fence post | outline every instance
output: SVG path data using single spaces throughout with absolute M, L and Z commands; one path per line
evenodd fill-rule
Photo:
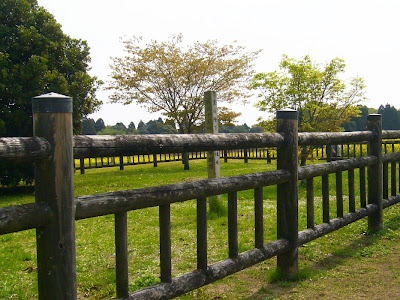
M 205 125 L 206 133 L 211 133 L 215 134 L 218 133 L 218 121 L 217 102 L 216 91 L 206 91 L 204 94 L 205 116 Z M 220 167 L 220 151 L 207 151 L 207 160 L 208 178 L 221 178 Z M 219 213 L 223 211 L 221 200 L 221 195 L 209 197 L 209 204 L 210 212 L 215 212 Z
M 45 203 L 51 207 L 53 216 L 49 224 L 36 230 L 37 248 L 38 281 L 39 299 L 77 299 L 76 284 L 75 225 L 74 190 L 73 185 L 73 147 L 72 124 L 72 98 L 54 93 L 44 95 L 33 98 L 33 120 L 34 136 L 43 137 L 50 143 L 52 152 L 49 158 L 35 162 L 35 201 L 39 203 Z
M 285 143 L 277 148 L 277 169 L 282 169 L 290 172 L 291 176 L 289 182 L 277 185 L 277 235 L 278 239 L 287 239 L 289 242 L 289 251 L 283 254 L 277 256 L 277 266 L 282 272 L 282 276 L 287 279 L 298 272 L 298 182 L 298 113 L 294 110 L 289 109 L 285 110 L 281 110 L 277 112 L 277 131 L 285 136 Z
M 373 138 L 368 144 L 368 155 L 376 156 L 378 160 L 377 164 L 368 167 L 368 203 L 377 205 L 378 209 L 375 214 L 368 216 L 368 229 L 372 232 L 376 232 L 383 229 L 383 189 L 382 185 L 383 183 L 382 176 L 383 178 L 382 167 L 382 115 L 378 114 L 372 114 L 367 117 L 367 122 L 368 130 L 373 131 Z

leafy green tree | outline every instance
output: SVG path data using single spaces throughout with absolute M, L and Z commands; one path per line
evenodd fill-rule
M 96 132 L 98 132 L 104 129 L 105 128 L 105 124 L 102 118 L 99 118 L 95 123 L 95 128 Z
M 218 98 L 222 101 L 230 102 L 240 99 L 242 100 L 249 96 L 245 88 L 253 73 L 251 63 L 257 57 L 258 51 L 246 54 L 243 47 L 235 45 L 219 46 L 217 41 L 197 42 L 185 48 L 182 44 L 182 36 L 178 35 L 166 42 L 153 41 L 144 45 L 141 38 L 136 38 L 124 42 L 127 55 L 123 58 L 113 58 L 112 71 L 112 80 L 107 88 L 115 90 L 111 101 L 127 104 L 134 102 L 147 107 L 150 112 L 160 112 L 169 119 L 174 120 L 178 127 L 179 133 L 191 133 L 204 120 L 204 110 L 203 95 L 206 90 L 213 90 L 218 92 Z
M 31 98 L 51 91 L 73 97 L 73 114 L 74 132 L 79 133 L 81 129 L 81 121 L 86 115 L 95 111 L 101 103 L 95 96 L 95 92 L 101 82 L 88 74 L 90 58 L 88 44 L 84 41 L 71 38 L 63 33 L 60 26 L 51 14 L 37 4 L 37 0 L 1 0 L 0 5 L 0 130 L 2 136 L 32 136 L 32 121 Z M 27 181 L 32 181 L 32 167 L 28 164 L 24 164 L 20 170 L 16 170 L 16 166 L 11 166 L 14 170 L 2 164 L 2 170 L 0 170 L 0 180 L 2 184 L 17 184 L 22 177 Z
M 386 106 L 381 105 L 378 110 L 378 114 L 382 114 L 382 128 L 385 130 L 399 130 L 400 128 L 400 112 L 394 107 L 388 104 L 384 105 Z
M 82 134 L 87 135 L 95 135 L 96 133 L 95 123 L 93 119 L 89 118 L 90 119 L 84 118 L 82 121 Z
M 262 98 L 257 104 L 260 110 L 274 113 L 278 110 L 285 108 L 290 108 L 297 109 L 299 113 L 299 130 L 308 132 L 325 131 L 342 131 L 341 125 L 360 113 L 356 105 L 364 99 L 364 91 L 365 85 L 363 79 L 358 77 L 352 79 L 347 85 L 345 81 L 340 79 L 340 75 L 345 72 L 345 64 L 342 59 L 336 58 L 322 66 L 312 62 L 309 56 L 305 56 L 300 60 L 296 60 L 284 55 L 280 64 L 280 71 L 256 74 L 251 84 L 251 88 L 259 91 L 259 97 Z M 308 154 L 309 149 L 303 148 L 301 157 L 303 165 Z

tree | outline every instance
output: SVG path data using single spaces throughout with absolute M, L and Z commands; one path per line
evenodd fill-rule
M 95 123 L 95 128 L 96 132 L 98 132 L 104 129 L 105 128 L 105 124 L 102 118 L 99 118 Z
M 79 133 L 81 129 L 81 121 L 86 115 L 95 111 L 101 103 L 94 95 L 101 82 L 88 74 L 90 58 L 88 44 L 84 41 L 71 38 L 63 33 L 60 26 L 51 14 L 37 4 L 37 0 L 2 0 L 0 5 L 0 130 L 3 136 L 32 136 L 32 97 L 40 95 L 51 91 L 73 97 L 73 114 L 74 132 Z M 32 167 L 26 164 L 22 167 L 28 170 L 18 170 L 13 176 L 11 168 L 2 166 L 0 173 L 0 179 L 3 184 L 18 183 L 22 177 L 28 181 L 32 180 Z M 9 169 L 6 173 L 5 168 Z
M 386 104 L 386 106 L 381 105 L 378 110 L 378 114 L 382 114 L 382 128 L 385 130 L 399 130 L 400 128 L 400 112 L 394 107 L 388 104 Z
M 178 126 L 179 133 L 192 133 L 195 127 L 200 124 L 204 117 L 203 93 L 208 90 L 218 91 L 218 98 L 222 101 L 230 102 L 240 99 L 244 99 L 250 95 L 246 92 L 247 81 L 253 75 L 251 62 L 256 58 L 259 51 L 246 53 L 243 47 L 235 45 L 221 46 L 214 40 L 203 43 L 198 42 L 184 48 L 182 41 L 182 35 L 177 35 L 167 42 L 152 41 L 144 45 L 142 38 L 135 38 L 125 41 L 125 49 L 127 56 L 123 58 L 113 58 L 112 71 L 112 80 L 107 88 L 115 90 L 111 101 L 127 104 L 135 102 L 148 108 L 149 112 L 160 112 L 169 119 L 173 119 Z
M 95 123 L 93 119 L 89 118 L 90 119 L 84 118 L 82 121 L 82 134 L 87 135 L 95 135 L 96 133 Z
M 313 63 L 308 55 L 301 60 L 296 60 L 284 55 L 280 64 L 280 72 L 262 73 L 256 74 L 251 84 L 251 88 L 260 91 L 259 97 L 263 99 L 256 103 L 260 110 L 274 113 L 278 110 L 285 108 L 290 108 L 297 109 L 299 113 L 299 130 L 308 132 L 325 131 L 342 131 L 341 125 L 360 113 L 356 104 L 365 99 L 364 94 L 365 85 L 363 79 L 358 77 L 352 79 L 348 85 L 338 77 L 344 72 L 345 64 L 342 59 L 336 58 L 327 63 L 322 67 L 318 64 Z M 301 157 L 303 165 L 307 156 L 307 149 L 303 149 Z
M 135 124 L 132 122 L 130 122 L 128 126 L 127 133 L 129 134 L 133 134 L 137 132 Z

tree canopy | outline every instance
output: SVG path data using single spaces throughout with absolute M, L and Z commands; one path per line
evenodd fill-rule
M 246 99 L 249 95 L 246 87 L 252 75 L 252 63 L 260 51 L 246 53 L 244 47 L 236 45 L 229 45 L 219 46 L 216 40 L 210 40 L 203 43 L 197 42 L 192 45 L 184 46 L 181 35 L 177 35 L 165 42 L 152 41 L 146 44 L 140 37 L 125 41 L 125 50 L 127 55 L 123 58 L 113 58 L 112 71 L 112 80 L 107 88 L 115 90 L 111 101 L 127 104 L 135 102 L 144 106 L 151 112 L 162 112 L 169 120 L 173 120 L 178 127 L 180 133 L 191 133 L 194 129 L 204 118 L 203 93 L 208 90 L 217 91 L 219 100 L 228 102 Z
M 276 71 L 268 73 L 260 73 L 255 75 L 251 84 L 251 88 L 259 92 L 258 96 L 262 98 L 257 104 L 260 110 L 275 113 L 278 109 L 289 108 L 297 109 L 299 112 L 299 131 L 342 131 L 341 125 L 360 113 L 357 104 L 364 99 L 364 93 L 365 85 L 363 79 L 358 77 L 351 79 L 348 84 L 344 80 L 340 79 L 340 75 L 345 72 L 345 62 L 339 58 L 334 59 L 322 66 L 313 62 L 309 56 L 305 56 L 300 60 L 296 60 L 284 55 L 280 63 L 280 71 Z
M 84 41 L 72 38 L 62 32 L 61 25 L 57 23 L 53 16 L 49 13 L 34 0 L 1 0 L 0 6 L 0 135 L 5 136 L 32 136 L 32 97 L 51 92 L 55 92 L 73 97 L 73 114 L 74 132 L 79 134 L 81 127 L 81 121 L 86 115 L 95 111 L 101 103 L 95 96 L 96 90 L 101 82 L 88 74 L 90 58 L 88 44 Z M 14 166 L 10 168 L 2 166 L 0 172 L 0 180 L 2 184 L 18 183 L 22 177 L 27 181 L 32 180 L 32 168 L 27 164 L 20 168 Z
M 32 136 L 31 98 L 49 92 L 55 92 L 73 97 L 73 116 L 75 133 L 80 132 L 82 118 L 95 111 L 101 103 L 95 96 L 96 90 L 101 82 L 88 74 L 90 58 L 89 53 L 89 48 L 86 42 L 81 40 L 72 38 L 62 32 L 61 25 L 57 23 L 53 16 L 42 7 L 38 5 L 36 0 L 3 0 L 0 4 L 0 104 L 0 118 L 4 123 L 3 136 Z

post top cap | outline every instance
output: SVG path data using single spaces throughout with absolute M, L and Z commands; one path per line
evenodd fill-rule
M 48 98 L 65 99 L 71 99 L 71 97 L 56 93 L 52 92 L 45 94 L 34 97 L 32 98 L 35 99 L 44 99 Z
M 383 118 L 382 117 L 382 114 L 369 114 L 367 117 L 368 120 L 379 119 Z
M 39 96 L 33 97 L 32 105 L 32 109 L 33 113 L 72 113 L 72 98 L 68 96 L 63 95 L 51 92 L 52 93 L 44 94 Z
M 277 119 L 290 119 L 297 120 L 298 118 L 298 111 L 293 109 L 287 108 L 283 109 L 282 109 L 278 111 L 277 111 L 276 115 Z

